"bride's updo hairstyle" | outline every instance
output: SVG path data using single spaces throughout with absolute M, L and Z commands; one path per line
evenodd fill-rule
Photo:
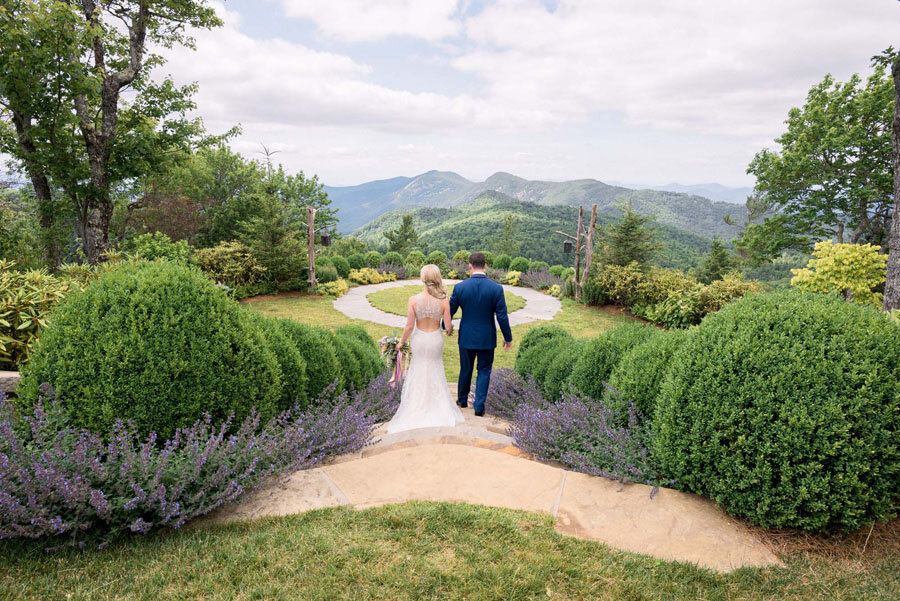
M 446 290 L 444 286 L 440 270 L 435 264 L 427 264 L 422 267 L 420 274 L 420 279 L 424 284 L 429 294 L 433 297 L 439 299 L 443 299 L 447 297 Z

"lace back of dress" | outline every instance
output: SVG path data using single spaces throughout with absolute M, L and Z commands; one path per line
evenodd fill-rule
M 441 301 L 426 294 L 421 294 L 414 304 L 415 312 L 417 319 L 427 319 L 440 320 L 442 315 L 441 305 Z

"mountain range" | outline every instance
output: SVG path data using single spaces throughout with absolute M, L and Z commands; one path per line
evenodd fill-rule
M 525 179 L 505 172 L 498 172 L 481 182 L 473 182 L 453 172 L 430 171 L 414 177 L 398 177 L 344 187 L 324 186 L 340 219 L 339 228 L 342 233 L 352 233 L 386 213 L 424 208 L 448 208 L 459 207 L 481 197 L 487 192 L 495 192 L 512 202 L 525 202 L 543 206 L 571 206 L 584 205 L 587 213 L 592 203 L 596 203 L 600 214 L 617 216 L 623 203 L 630 202 L 635 212 L 654 216 L 659 224 L 674 227 L 708 238 L 717 235 L 729 241 L 741 230 L 739 226 L 725 223 L 725 216 L 741 217 L 742 209 L 733 203 L 717 202 L 705 197 L 682 191 L 642 189 L 637 190 L 590 179 L 556 182 Z

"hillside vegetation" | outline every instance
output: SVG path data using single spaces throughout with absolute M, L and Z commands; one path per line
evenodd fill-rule
M 500 236 L 506 216 L 512 213 L 516 215 L 515 237 L 521 244 L 520 255 L 554 264 L 570 264 L 573 256 L 563 253 L 563 238 L 555 234 L 556 230 L 571 231 L 577 217 L 577 207 L 539 205 L 532 202 L 522 202 L 494 192 L 489 192 L 462 206 L 445 208 L 427 207 L 392 211 L 377 218 L 353 234 L 374 246 L 385 246 L 387 242 L 382 233 L 399 227 L 403 214 L 411 214 L 421 239 L 429 251 L 439 250 L 451 256 L 459 249 L 478 249 L 495 250 L 494 241 Z M 709 239 L 675 227 L 657 224 L 664 249 L 656 261 L 662 266 L 683 268 L 697 265 L 702 255 L 708 251 Z M 617 219 L 609 214 L 598 214 L 598 226 L 608 226 Z

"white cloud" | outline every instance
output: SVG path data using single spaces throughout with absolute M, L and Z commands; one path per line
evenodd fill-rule
M 431 41 L 435 41 L 458 35 L 461 30 L 461 22 L 457 17 L 460 2 L 455 0 L 332 0 L 325 2 L 318 0 L 280 0 L 287 16 L 312 20 L 323 33 L 336 38 L 353 41 L 376 40 L 396 35 L 413 37 Z

